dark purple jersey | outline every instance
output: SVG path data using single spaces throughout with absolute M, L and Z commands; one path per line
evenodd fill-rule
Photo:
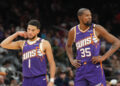
M 76 59 L 81 60 L 83 62 L 88 62 L 92 60 L 90 59 L 94 56 L 99 56 L 100 46 L 100 40 L 96 37 L 95 32 L 95 27 L 94 29 L 95 25 L 96 24 L 92 24 L 90 28 L 89 27 L 86 31 L 82 31 L 79 27 L 81 25 L 78 25 L 74 27 L 75 29 L 75 41 L 77 50 L 77 54 Z
M 43 39 L 38 38 L 38 39 L 35 43 L 30 45 L 26 40 L 23 47 L 23 54 L 22 59 L 23 63 L 22 61 L 23 65 L 23 76 L 26 77 L 32 77 L 46 74 L 46 57 L 45 53 L 42 52 L 40 46 L 41 40 Z
M 104 72 L 102 66 L 102 64 L 101 63 L 93 64 L 91 60 L 93 56 L 99 56 L 100 48 L 100 41 L 97 37 L 95 33 L 95 24 L 92 24 L 87 30 L 83 31 L 79 28 L 81 26 L 79 25 L 78 25 L 72 28 L 75 30 L 75 40 L 74 40 L 76 44 L 77 52 L 77 54 L 76 59 L 79 60 L 80 60 L 81 65 L 80 67 L 76 69 L 75 84 L 75 86 L 106 86 L 106 82 Z

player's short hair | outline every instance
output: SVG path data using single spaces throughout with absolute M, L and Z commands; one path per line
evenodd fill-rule
M 77 16 L 81 16 L 82 15 L 84 11 L 89 10 L 88 8 L 80 8 L 77 12 Z
M 35 26 L 39 29 L 40 29 L 40 25 L 41 26 L 39 21 L 34 19 L 30 20 L 28 23 L 28 25 L 31 25 Z

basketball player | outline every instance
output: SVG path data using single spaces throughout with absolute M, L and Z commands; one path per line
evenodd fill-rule
M 77 25 L 70 29 L 68 36 L 68 40 L 66 46 L 66 50 L 70 61 L 72 65 L 76 67 L 77 68 L 76 71 L 75 81 L 75 86 L 106 86 L 104 73 L 103 70 L 102 65 L 101 63 L 112 55 L 120 46 L 120 41 L 115 37 L 109 33 L 100 25 L 91 23 L 92 21 L 91 11 L 90 10 L 85 8 L 80 8 L 82 9 L 79 9 L 77 14 L 80 24 Z M 100 38 L 102 37 L 110 43 L 113 45 L 111 47 L 103 56 L 99 56 L 100 48 Z M 77 55 L 75 60 L 73 57 L 72 46 L 73 42 L 75 42 L 77 50 Z
M 42 39 L 37 36 L 40 31 L 40 22 L 37 20 L 31 20 L 28 22 L 27 31 L 28 32 L 20 32 L 20 31 L 15 33 L 7 38 L 1 43 L 1 47 L 9 49 L 17 50 L 15 49 L 21 49 L 23 53 L 22 57 L 23 71 L 23 78 L 24 76 L 23 82 L 23 86 L 52 86 L 54 85 L 54 81 L 55 71 L 56 68 L 55 63 L 53 57 L 52 51 L 50 43 L 46 40 Z M 50 67 L 50 81 L 47 85 L 46 77 L 47 71 L 46 64 L 47 66 L 46 62 L 46 58 L 48 60 Z M 13 41 L 14 39 L 18 37 L 18 36 L 25 37 L 23 38 L 28 38 L 28 40 Z

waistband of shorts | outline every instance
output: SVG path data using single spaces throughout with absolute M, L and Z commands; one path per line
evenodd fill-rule
M 46 76 L 46 74 L 42 74 L 42 75 L 33 76 L 27 77 L 29 76 L 22 76 L 25 78 L 35 78 L 43 76 Z
M 80 63 L 82 67 L 82 65 L 93 64 L 92 61 L 80 61 L 79 63 Z M 100 64 L 101 63 L 97 63 L 96 65 Z

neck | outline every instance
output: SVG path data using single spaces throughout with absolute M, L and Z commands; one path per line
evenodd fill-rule
M 35 38 L 31 39 L 28 40 L 30 41 L 34 41 L 39 37 L 36 36 Z
M 81 22 L 79 28 L 83 31 L 87 30 L 87 29 L 90 27 L 83 24 Z

